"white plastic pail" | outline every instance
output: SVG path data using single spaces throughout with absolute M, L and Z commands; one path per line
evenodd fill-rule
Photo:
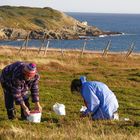
M 53 106 L 53 109 L 56 114 L 61 115 L 66 115 L 65 106 L 64 104 L 55 103 Z
M 42 122 L 41 121 L 41 113 L 37 111 L 33 111 L 29 113 L 31 114 L 28 116 L 27 115 L 27 120 L 31 122 L 38 123 Z

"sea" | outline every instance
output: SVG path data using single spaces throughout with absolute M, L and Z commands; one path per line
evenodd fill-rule
M 112 42 L 109 48 L 109 51 L 114 52 L 124 52 L 128 51 L 131 45 L 133 44 L 134 48 L 133 52 L 140 53 L 140 14 L 122 14 L 94 13 L 76 13 L 70 12 L 66 14 L 82 22 L 85 21 L 89 24 L 87 25 L 95 26 L 104 31 L 108 31 L 121 32 L 124 34 L 120 35 L 104 36 L 96 37 L 88 37 L 88 39 L 72 40 L 50 40 L 49 47 L 50 48 L 70 49 L 82 49 L 85 43 L 85 48 L 86 50 L 95 51 L 100 51 L 104 50 L 107 46 L 108 42 Z M 10 45 L 14 46 L 19 47 L 23 44 L 23 40 L 20 40 L 16 41 L 0 41 L 0 45 Z M 38 40 L 30 40 L 28 44 L 29 47 L 35 47 L 39 48 L 40 47 L 42 42 Z M 47 44 L 47 40 L 45 43 Z

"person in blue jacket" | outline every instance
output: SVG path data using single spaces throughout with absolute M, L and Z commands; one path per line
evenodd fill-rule
M 107 85 L 101 82 L 97 81 L 86 81 L 86 77 L 83 76 L 79 78 L 81 79 L 76 79 L 72 80 L 71 85 L 71 91 L 72 93 L 76 91 L 76 92 L 80 92 L 82 97 L 83 97 L 85 104 L 87 108 L 84 112 L 83 111 L 82 117 L 89 116 L 87 115 L 91 114 L 93 119 L 95 120 L 104 119 L 114 119 L 115 116 L 117 112 L 119 106 L 118 103 L 117 99 L 114 93 L 109 89 Z

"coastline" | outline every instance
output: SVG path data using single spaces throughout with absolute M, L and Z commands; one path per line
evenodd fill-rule
M 82 50 L 78 49 L 68 49 L 54 48 L 48 48 L 47 51 L 50 52 L 64 52 L 62 53 L 67 52 L 75 52 L 82 53 Z M 8 45 L 0 45 L 0 48 L 7 49 L 15 50 L 19 50 L 20 48 L 20 47 Z M 89 50 L 84 50 L 83 53 L 86 54 L 95 54 L 102 55 L 103 53 L 103 51 L 99 51 Z M 126 51 L 120 52 L 108 51 L 107 54 L 110 55 L 124 55 L 128 52 Z M 40 50 L 39 49 L 39 48 L 34 47 L 28 48 L 27 46 L 27 50 L 36 51 Z M 140 53 L 138 52 L 133 52 L 132 51 L 131 56 L 140 56 Z M 24 47 L 23 50 L 25 49 Z

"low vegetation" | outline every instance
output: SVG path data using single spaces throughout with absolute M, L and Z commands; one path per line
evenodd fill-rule
M 12 121 L 7 120 L 6 111 L 4 107 L 4 101 L 1 87 L 0 89 L 0 139 L 4 139 L 8 140 L 15 139 L 60 139 L 65 139 L 94 140 L 102 139 L 106 140 L 110 139 L 121 140 L 131 140 L 133 139 L 138 140 L 140 136 L 140 87 L 140 55 L 132 55 L 128 58 L 124 60 L 125 54 L 109 54 L 105 57 L 102 57 L 101 53 L 85 53 L 81 58 L 81 52 L 72 50 L 64 51 L 63 56 L 60 51 L 54 50 L 49 50 L 45 55 L 37 53 L 38 49 L 27 50 L 27 52 L 22 52 L 17 55 L 18 49 L 16 48 L 5 47 L 0 47 L 0 70 L 6 65 L 18 60 L 21 61 L 31 61 L 37 63 L 39 73 L 41 77 L 40 82 L 40 101 L 43 108 L 42 119 L 41 123 L 37 124 L 32 123 L 25 121 L 20 121 L 20 115 L 19 108 L 20 107 L 16 106 L 17 110 L 17 119 Z M 77 78 L 82 75 L 86 75 L 88 80 L 98 80 L 106 83 L 114 92 L 118 98 L 120 107 L 119 106 L 120 121 L 93 121 L 88 118 L 81 119 L 79 116 L 80 115 L 79 110 L 83 104 L 83 100 L 80 96 L 71 94 L 70 89 L 70 84 L 72 79 Z M 65 104 L 66 108 L 66 116 L 59 116 L 54 113 L 52 107 L 56 102 Z
M 63 28 L 63 26 L 69 26 L 74 24 L 75 20 L 70 17 L 69 17 L 58 11 L 48 7 L 42 8 L 21 7 L 1 6 L 0 6 L 0 28 L 5 28 L 3 27 L 11 28 L 15 28 L 28 30 L 41 29 L 53 30 L 61 28 Z

